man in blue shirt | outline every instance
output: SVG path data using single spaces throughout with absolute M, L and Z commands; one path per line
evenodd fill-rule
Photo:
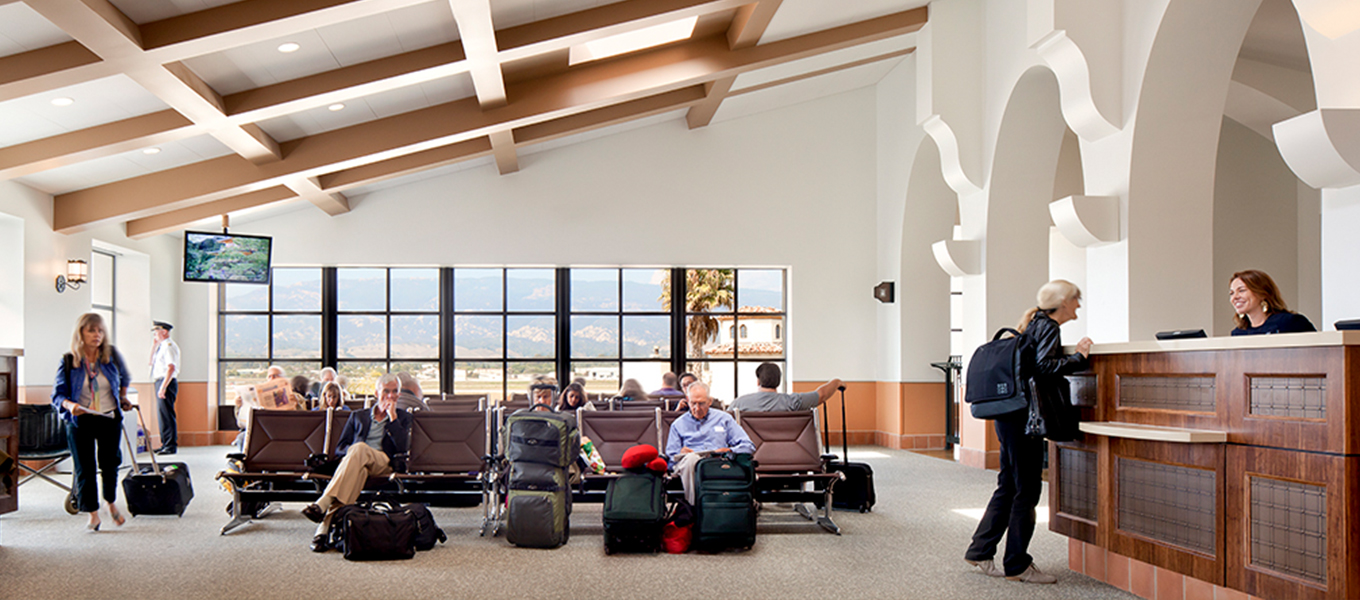
M 680 476 L 686 498 L 692 505 L 695 501 L 693 478 L 694 469 L 699 459 L 712 454 L 719 454 L 730 451 L 738 453 L 753 453 L 755 448 L 750 439 L 733 417 L 723 412 L 710 410 L 712 402 L 707 384 L 696 382 L 687 387 L 688 413 L 679 417 L 671 426 L 666 445 L 666 453 L 673 466 L 673 471 Z

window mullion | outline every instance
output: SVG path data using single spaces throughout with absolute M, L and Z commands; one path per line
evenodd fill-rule
M 337 267 L 322 267 L 321 272 L 321 300 L 322 304 L 321 335 L 321 355 L 323 367 L 330 367 L 339 370 L 338 363 L 338 300 L 337 296 L 338 284 Z
M 570 336 L 571 332 L 570 325 L 571 314 L 570 299 L 570 268 L 556 268 L 555 273 L 556 278 L 555 311 L 556 341 L 556 355 L 555 364 L 558 382 L 565 384 L 570 376 L 570 359 L 571 354 Z

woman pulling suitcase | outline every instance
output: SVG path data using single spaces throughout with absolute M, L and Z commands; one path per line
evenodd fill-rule
M 52 402 L 66 423 L 68 443 L 73 461 L 73 490 L 77 509 L 88 514 L 87 531 L 97 532 L 101 525 L 98 488 L 102 483 L 104 500 L 110 517 L 116 525 L 122 526 L 126 520 L 115 504 L 117 497 L 117 477 L 121 459 L 119 445 L 122 432 L 122 411 L 132 409 L 126 395 L 131 375 L 121 355 L 110 342 L 101 315 L 87 312 L 79 318 L 72 336 L 71 352 L 63 355 L 53 386 Z

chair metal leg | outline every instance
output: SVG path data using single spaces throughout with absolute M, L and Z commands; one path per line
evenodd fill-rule
M 835 524 L 831 517 L 832 505 L 832 485 L 828 485 L 824 493 L 824 499 L 821 514 L 816 520 L 817 524 L 827 531 L 841 536 L 841 530 L 839 526 Z

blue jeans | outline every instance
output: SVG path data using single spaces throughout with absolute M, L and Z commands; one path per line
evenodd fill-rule
M 996 490 L 991 498 L 965 555 L 967 559 L 977 561 L 992 559 L 1004 533 L 1006 540 L 1003 569 L 1007 576 L 1021 575 L 1034 561 L 1027 551 L 1036 523 L 1035 509 L 1042 491 L 1042 473 L 1046 442 L 1042 439 L 1025 435 L 1025 419 L 1023 415 L 1019 419 L 995 420 L 994 425 L 1000 444 L 1000 471 Z
M 96 512 L 99 506 L 96 476 L 102 479 L 103 499 L 112 504 L 116 499 L 118 470 L 121 462 L 120 437 L 122 433 L 121 419 L 92 415 L 81 415 L 76 417 L 76 424 L 67 423 L 68 446 L 73 460 L 73 490 L 77 510 L 81 512 Z

